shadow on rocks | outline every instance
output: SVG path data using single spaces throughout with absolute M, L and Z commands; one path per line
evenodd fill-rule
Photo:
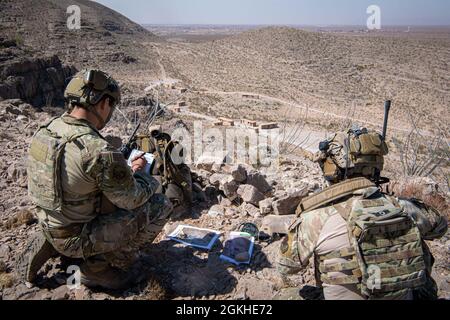
M 220 259 L 220 254 L 222 249 L 222 245 L 218 240 L 210 252 L 198 250 L 194 248 L 183 246 L 172 241 L 163 241 L 153 245 L 146 251 L 146 256 L 145 261 L 151 274 L 156 275 L 161 281 L 161 285 L 169 294 L 170 298 L 183 297 L 189 297 L 193 298 L 208 297 L 230 293 L 237 286 L 237 280 L 228 269 L 229 265 Z

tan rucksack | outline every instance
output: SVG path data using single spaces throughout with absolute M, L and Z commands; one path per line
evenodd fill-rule
M 323 169 L 325 178 L 330 181 L 336 181 L 343 180 L 347 177 L 355 176 L 376 177 L 380 174 L 384 166 L 384 156 L 388 154 L 388 147 L 386 143 L 378 132 L 363 128 L 350 130 L 347 133 L 343 132 L 336 133 L 327 140 L 320 144 L 320 153 L 318 159 Z

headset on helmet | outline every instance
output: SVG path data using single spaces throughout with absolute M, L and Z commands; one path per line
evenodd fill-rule
M 99 70 L 91 69 L 85 69 L 75 75 L 71 80 L 67 86 L 64 95 L 65 98 L 70 107 L 76 105 L 86 109 L 93 113 L 103 123 L 102 128 L 108 122 L 112 116 L 113 110 L 116 104 L 120 103 L 121 97 L 119 85 L 117 83 L 111 76 Z M 109 97 L 112 109 L 108 118 L 105 122 L 100 117 L 94 107 L 97 104 L 105 97 Z

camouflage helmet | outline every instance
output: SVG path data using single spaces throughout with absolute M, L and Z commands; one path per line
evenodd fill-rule
M 78 105 L 84 108 L 89 109 L 101 101 L 106 95 L 115 101 L 112 101 L 113 105 L 120 103 L 121 97 L 119 85 L 111 76 L 99 70 L 91 69 L 85 69 L 75 75 L 69 83 L 65 91 L 64 96 L 69 105 Z
M 384 169 L 384 156 L 388 154 L 388 148 L 386 143 L 378 132 L 369 130 L 366 128 L 353 128 L 346 132 L 338 132 L 334 134 L 326 140 L 320 143 L 319 148 L 319 152 L 314 159 L 319 163 L 324 174 L 325 179 L 334 183 L 350 178 L 363 176 L 379 183 L 381 171 Z

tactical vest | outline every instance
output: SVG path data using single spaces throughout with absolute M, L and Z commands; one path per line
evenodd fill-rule
M 54 118 L 46 124 L 40 127 L 34 136 L 29 152 L 28 163 L 28 189 L 29 195 L 35 205 L 43 209 L 52 211 L 61 212 L 63 204 L 63 192 L 61 182 L 61 162 L 64 151 L 67 144 L 81 137 L 93 133 L 89 128 L 69 135 L 56 133 L 50 130 L 49 126 L 58 118 Z
M 332 285 L 357 285 L 360 289 L 362 294 L 369 299 L 391 299 L 404 296 L 408 290 L 425 286 L 428 275 L 422 238 L 419 230 L 412 218 L 406 214 L 395 198 L 385 196 L 375 186 L 366 188 L 362 196 L 353 196 L 346 201 L 333 205 L 347 223 L 348 231 L 351 247 L 336 251 L 324 256 L 318 257 L 322 283 Z M 353 190 L 365 182 L 361 179 L 354 179 L 339 184 L 334 190 L 334 201 L 339 200 L 339 189 L 343 197 L 348 196 L 349 190 Z M 323 205 L 323 198 L 319 193 L 318 200 L 309 197 L 309 205 L 321 202 Z M 342 258 L 347 261 L 343 263 L 329 263 L 330 259 Z M 333 272 L 342 272 L 348 275 L 338 277 L 333 276 Z

